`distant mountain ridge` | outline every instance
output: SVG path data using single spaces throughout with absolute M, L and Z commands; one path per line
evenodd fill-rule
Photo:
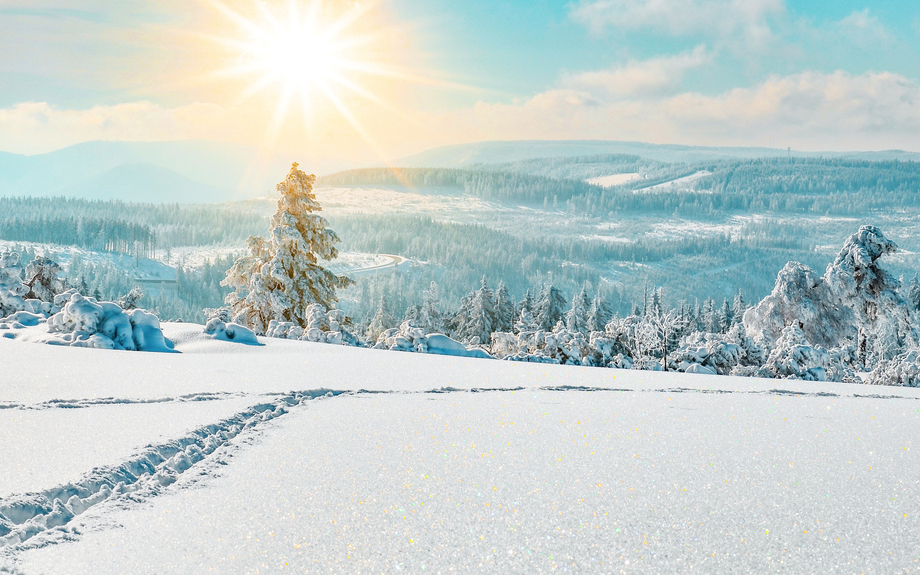
M 120 142 L 98 141 L 82 143 L 49 153 L 27 156 L 0 152 L 0 196 L 62 196 L 89 199 L 120 199 L 126 201 L 155 202 L 207 203 L 240 200 L 273 193 L 275 185 L 284 178 L 292 162 L 296 161 L 310 171 L 324 172 L 353 167 L 345 162 L 268 152 L 255 147 L 201 140 L 167 142 Z
M 708 147 L 619 141 L 581 140 L 539 141 L 492 141 L 453 145 L 434 148 L 396 160 L 393 164 L 402 167 L 433 167 L 458 168 L 481 164 L 497 164 L 539 158 L 551 158 L 608 154 L 628 154 L 662 162 L 694 162 L 733 158 L 775 157 L 790 154 L 795 157 L 843 157 L 870 160 L 891 160 L 920 161 L 920 153 L 892 150 L 872 152 L 805 152 L 783 149 L 755 147 Z

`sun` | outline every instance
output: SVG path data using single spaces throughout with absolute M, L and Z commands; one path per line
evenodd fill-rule
M 404 75 L 393 67 L 384 63 L 362 58 L 362 53 L 375 39 L 374 34 L 362 34 L 353 29 L 355 23 L 374 5 L 369 3 L 352 5 L 336 18 L 330 19 L 324 12 L 322 3 L 318 0 L 307 2 L 288 1 L 285 9 L 274 11 L 262 1 L 254 0 L 255 14 L 247 17 L 232 9 L 222 2 L 214 0 L 213 4 L 236 24 L 242 33 L 242 38 L 218 39 L 236 54 L 234 63 L 221 71 L 222 75 L 248 79 L 250 85 L 241 95 L 243 99 L 269 91 L 278 93 L 271 124 L 271 136 L 275 137 L 295 102 L 299 102 L 305 119 L 309 120 L 315 111 L 317 97 L 330 103 L 366 140 L 370 138 L 345 103 L 343 93 L 355 94 L 383 105 L 379 98 L 362 86 L 361 76 L 378 76 L 399 77 Z

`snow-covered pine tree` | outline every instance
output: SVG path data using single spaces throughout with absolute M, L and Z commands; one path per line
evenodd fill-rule
M 703 304 L 700 317 L 701 331 L 711 333 L 717 333 L 719 330 L 719 324 L 717 315 L 715 311 L 715 307 L 714 300 L 706 298 Z
M 66 281 L 59 276 L 63 273 L 62 267 L 48 257 L 37 256 L 25 268 L 23 282 L 30 288 L 25 298 L 39 299 L 45 302 L 52 302 L 55 295 L 62 293 L 69 288 Z
M 907 300 L 912 310 L 920 310 L 920 282 L 916 273 L 909 283 L 907 296 Z
M 520 312 L 525 309 L 532 314 L 534 310 L 534 304 L 533 297 L 529 288 L 525 293 L 524 297 L 519 303 L 516 308 L 516 313 L 517 317 L 520 317 Z
M 718 317 L 719 325 L 719 333 L 727 333 L 733 323 L 734 313 L 733 308 L 726 297 L 723 301 L 723 305 Z
M 535 320 L 531 312 L 528 308 L 522 308 L 519 316 L 514 325 L 515 333 L 521 334 L 522 333 L 531 333 L 539 329 Z
M 588 311 L 586 327 L 589 333 L 593 331 L 604 331 L 607 324 L 611 318 L 611 314 L 606 302 L 599 289 L 595 294 L 590 307 Z
M 732 326 L 741 324 L 743 316 L 747 308 L 747 306 L 743 298 L 742 292 L 740 289 L 734 298 L 732 320 Z
M 472 292 L 461 297 L 460 305 L 456 312 L 453 313 L 445 323 L 451 337 L 459 341 L 463 340 L 468 329 L 471 313 L 472 300 L 476 292 Z
M 508 332 L 512 331 L 515 318 L 515 311 L 514 304 L 508 291 L 503 281 L 500 281 L 495 293 L 495 314 L 496 322 L 493 331 Z
M 445 333 L 446 329 L 444 325 L 444 321 L 439 308 L 439 291 L 437 283 L 432 281 L 428 289 L 423 291 L 423 299 L 419 319 L 419 326 L 429 333 Z
M 30 289 L 22 281 L 21 275 L 22 269 L 19 263 L 20 254 L 16 252 L 1 252 L 0 257 L 0 318 L 5 317 L 13 313 L 26 310 L 27 306 L 24 297 Z
M 540 292 L 539 296 L 535 304 L 534 317 L 539 327 L 544 331 L 552 331 L 557 322 L 563 319 L 567 302 L 561 292 L 551 284 L 546 284 Z
M 566 321 L 566 326 L 569 331 L 587 334 L 589 330 L 587 326 L 587 319 L 588 309 L 584 302 L 588 301 L 586 287 L 584 284 L 580 291 L 573 297 L 571 306 L 565 317 Z
M 251 236 L 248 241 L 248 254 L 235 262 L 221 284 L 235 289 L 225 300 L 231 308 L 236 320 L 252 328 L 258 333 L 263 333 L 272 319 L 291 322 L 302 327 L 306 325 L 305 311 L 310 304 L 317 303 L 331 309 L 337 300 L 336 289 L 346 287 L 354 282 L 345 276 L 338 276 L 318 265 L 318 259 L 329 260 L 335 259 L 338 253 L 334 245 L 339 239 L 324 218 L 313 213 L 321 210 L 313 192 L 314 175 L 307 175 L 294 163 L 285 181 L 278 184 L 277 189 L 281 194 L 276 212 L 272 217 L 268 239 Z
M 470 340 L 476 336 L 480 342 L 485 343 L 491 341 L 491 332 L 496 331 L 494 327 L 496 323 L 494 294 L 488 286 L 486 278 L 482 277 L 480 289 L 475 292 L 471 301 L 469 318 L 463 336 L 463 340 Z
M 376 342 L 379 335 L 388 329 L 396 327 L 396 322 L 389 310 L 388 298 L 384 293 L 380 297 L 377 310 L 366 330 L 365 335 L 367 341 L 372 345 Z
M 647 310 L 647 313 L 652 314 L 658 314 L 662 313 L 662 306 L 661 287 L 653 290 L 651 302 L 650 309 Z

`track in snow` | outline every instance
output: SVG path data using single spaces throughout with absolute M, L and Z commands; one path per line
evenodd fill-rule
M 68 525 L 77 517 L 99 504 L 121 498 L 127 503 L 138 503 L 161 493 L 182 475 L 210 456 L 216 464 L 226 464 L 216 452 L 242 434 L 249 432 L 258 426 L 288 413 L 290 409 L 311 400 L 344 395 L 477 393 L 511 391 L 547 391 L 729 394 L 810 397 L 843 397 L 873 399 L 920 399 L 896 395 L 864 394 L 811 393 L 778 389 L 739 391 L 694 388 L 622 389 L 570 386 L 544 386 L 540 387 L 488 388 L 462 389 L 447 387 L 421 391 L 385 391 L 320 389 L 279 394 L 271 401 L 257 404 L 231 417 L 210 425 L 203 426 L 180 438 L 146 448 L 137 455 L 118 465 L 96 468 L 79 481 L 36 493 L 19 494 L 0 499 L 0 572 L 5 572 L 19 550 L 71 540 L 79 535 L 79 529 Z M 8 409 L 88 408 L 97 405 L 206 401 L 238 397 L 246 394 L 221 394 L 202 393 L 169 398 L 138 400 L 111 398 L 79 400 L 54 400 L 30 406 L 4 405 Z

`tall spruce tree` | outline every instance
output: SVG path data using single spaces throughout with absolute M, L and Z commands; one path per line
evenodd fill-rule
M 466 329 L 462 335 L 464 340 L 470 340 L 477 337 L 479 342 L 485 344 L 491 341 L 491 332 L 496 331 L 494 327 L 496 323 L 494 294 L 488 286 L 486 278 L 482 277 L 480 290 L 475 291 L 471 300 L 469 317 Z
M 307 325 L 306 308 L 316 302 L 331 309 L 337 300 L 336 289 L 346 287 L 354 282 L 345 276 L 337 276 L 319 265 L 318 259 L 333 260 L 339 255 L 334 245 L 340 238 L 328 227 L 328 221 L 313 212 L 322 211 L 313 194 L 314 175 L 307 175 L 294 163 L 286 179 L 277 185 L 277 190 L 281 193 L 276 212 L 271 219 L 269 238 L 251 236 L 248 240 L 248 254 L 238 259 L 228 271 L 221 285 L 234 288 L 225 301 L 231 308 L 234 318 L 252 328 L 258 333 L 263 333 L 271 320 L 288 321 L 303 327 Z
M 365 335 L 367 341 L 372 343 L 376 341 L 381 333 L 395 326 L 395 320 L 389 309 L 388 297 L 383 293 L 379 300 L 376 313 L 370 322 L 366 330 Z
M 534 314 L 534 318 L 538 325 L 538 327 L 544 331 L 552 331 L 557 323 L 563 319 L 567 302 L 565 298 L 560 291 L 551 284 L 546 284 L 540 292 L 539 296 L 535 304 Z
M 439 289 L 437 283 L 432 281 L 428 289 L 424 290 L 419 318 L 419 326 L 429 333 L 444 333 L 446 329 L 442 315 L 439 306 Z
M 495 293 L 495 313 L 496 323 L 493 331 L 508 332 L 512 331 L 515 318 L 515 311 L 514 304 L 508 291 L 503 281 L 500 281 Z
M 565 317 L 567 329 L 572 332 L 588 333 L 587 319 L 588 309 L 586 302 L 588 301 L 586 285 L 583 285 L 580 291 L 573 296 L 571 306 Z
M 604 331 L 606 324 L 611 320 L 611 313 L 606 302 L 599 289 L 595 294 L 590 307 L 588 311 L 586 327 L 589 333 L 593 331 Z

